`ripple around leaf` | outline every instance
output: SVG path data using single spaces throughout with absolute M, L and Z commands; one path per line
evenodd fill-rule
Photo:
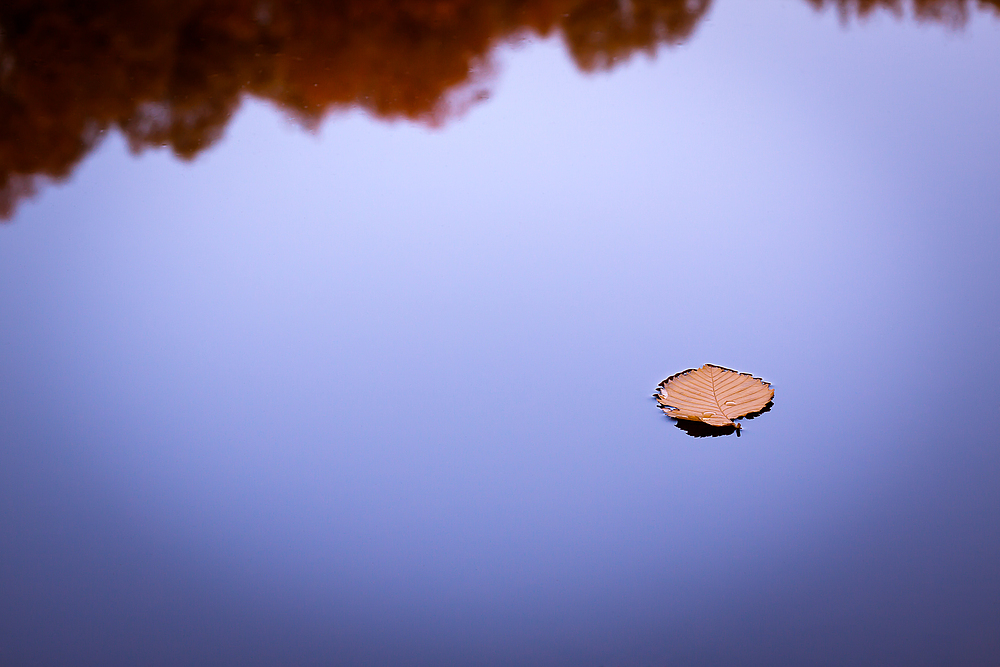
M 770 410 L 773 404 L 774 391 L 768 383 L 751 375 L 711 364 L 707 364 L 698 369 L 689 369 L 676 374 L 661 382 L 654 397 L 665 414 L 676 421 L 676 425 L 690 435 L 697 437 L 712 437 L 736 432 L 738 436 L 741 426 L 734 421 L 743 418 L 751 419 Z

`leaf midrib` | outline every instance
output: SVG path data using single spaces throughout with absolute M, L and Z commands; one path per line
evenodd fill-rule
M 715 385 L 715 372 L 710 372 L 709 376 L 712 382 L 712 396 L 715 402 L 717 408 L 722 415 L 731 422 L 734 420 L 727 414 L 720 404 Z M 717 367 L 713 367 L 720 376 L 721 373 Z

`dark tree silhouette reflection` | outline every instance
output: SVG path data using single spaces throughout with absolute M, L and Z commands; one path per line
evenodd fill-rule
M 691 35 L 708 10 L 712 0 L 87 0 L 3 0 L 0 4 L 0 219 L 10 217 L 17 202 L 33 193 L 38 179 L 64 178 L 109 129 L 120 129 L 134 152 L 150 146 L 169 146 L 178 157 L 192 158 L 219 138 L 245 94 L 273 102 L 311 128 L 332 110 L 357 107 L 382 120 L 406 119 L 438 125 L 483 97 L 493 48 L 522 35 L 561 35 L 576 64 L 584 71 L 609 68 L 639 52 L 653 53 L 659 45 L 681 42 Z M 967 0 L 916 0 L 917 15 L 957 23 L 967 15 Z M 894 0 L 807 0 L 818 7 L 836 3 L 843 12 L 863 15 L 877 7 L 898 8 Z M 1000 7 L 1000 0 L 978 0 L 978 6 Z
M 899 16 L 903 16 L 906 9 L 910 8 L 917 19 L 944 23 L 958 28 L 966 22 L 973 7 L 983 10 L 990 10 L 1000 15 L 1000 0 L 823 0 L 808 0 L 817 10 L 834 5 L 845 21 L 854 17 L 862 19 L 880 10 L 887 10 Z
M 410 119 L 436 125 L 482 96 L 477 86 L 489 71 L 489 55 L 497 44 L 526 33 L 538 35 L 562 34 L 579 66 L 585 70 L 608 67 L 634 53 L 687 38 L 707 9 L 710 0 L 525 0 L 297 0 L 3 0 L 0 13 L 0 216 L 9 216 L 18 200 L 32 193 L 36 177 L 63 178 L 109 128 L 119 128 L 135 152 L 150 146 L 168 146 L 180 157 L 191 158 L 219 138 L 244 94 L 272 101 L 311 127 L 332 109 L 358 107 L 381 119 Z

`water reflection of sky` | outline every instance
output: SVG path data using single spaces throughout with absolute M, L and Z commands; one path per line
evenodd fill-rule
M 850 29 L 800 3 L 718 3 L 686 44 L 600 75 L 581 76 L 557 41 L 535 41 L 501 52 L 490 98 L 438 130 L 344 112 L 311 136 L 262 103 L 247 102 L 218 144 L 187 165 L 159 151 L 132 158 L 118 135 L 109 137 L 62 186 L 47 187 L 0 230 L 0 399 L 2 406 L 3 615 L 0 656 L 8 664 L 439 664 L 612 665 L 687 664 L 993 664 L 1000 657 L 997 492 L 998 345 L 998 203 L 1000 22 L 977 14 L 962 33 L 878 16 Z M 734 438 L 691 439 L 666 421 L 649 396 L 662 378 L 706 361 L 753 373 L 774 383 L 776 405 Z

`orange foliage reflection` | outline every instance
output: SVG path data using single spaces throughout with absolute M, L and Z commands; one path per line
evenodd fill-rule
M 607 69 L 639 52 L 652 53 L 659 45 L 684 41 L 706 13 L 712 0 L 87 0 L 1 0 L 0 5 L 0 218 L 10 216 L 17 201 L 32 193 L 37 178 L 63 178 L 93 148 L 107 129 L 118 128 L 135 151 L 151 146 L 169 146 L 178 156 L 191 158 L 219 138 L 245 94 L 272 101 L 310 127 L 332 110 L 358 107 L 381 119 L 409 119 L 437 125 L 481 97 L 491 52 L 499 44 L 524 35 L 561 35 L 577 65 L 584 70 Z M 965 17 L 966 0 L 915 0 L 921 17 Z M 819 7 L 836 3 L 843 11 L 864 14 L 876 6 L 896 8 L 897 0 L 807 0 Z M 1000 7 L 1000 0 L 978 0 L 979 4 Z
M 981 9 L 990 9 L 1000 15 L 1000 0 L 826 0 L 807 0 L 818 9 L 828 6 L 835 6 L 844 20 L 853 17 L 864 18 L 878 10 L 888 10 L 900 17 L 906 8 L 911 8 L 916 19 L 946 23 L 953 26 L 961 26 L 967 21 L 971 7 L 975 6 Z

